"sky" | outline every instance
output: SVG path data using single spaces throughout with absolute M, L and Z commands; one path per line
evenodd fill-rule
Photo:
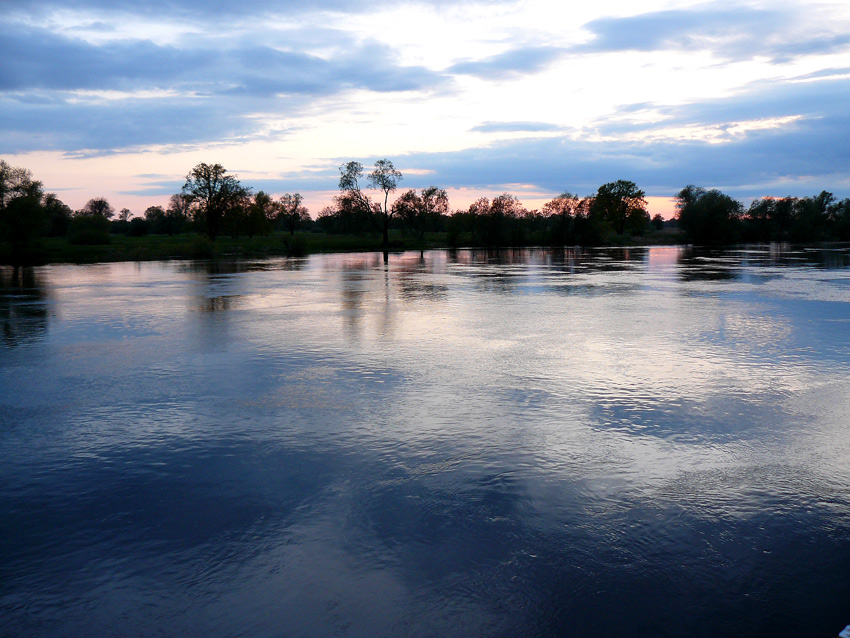
M 128 207 L 137 215 L 180 190 L 190 169 L 199 162 L 220 163 L 247 186 L 278 195 L 301 192 L 313 216 L 336 195 L 340 164 L 355 159 L 367 166 L 388 157 L 403 174 L 402 189 L 436 185 L 449 191 L 452 208 L 466 208 L 476 197 L 513 193 L 530 209 L 565 191 L 585 197 L 610 180 L 630 179 L 646 192 L 652 212 L 672 216 L 674 195 L 687 184 L 719 189 L 744 201 L 763 196 L 808 196 L 826 190 L 850 198 L 850 3 L 843 1 L 716 2 L 596 0 L 592 2 L 471 0 L 378 3 L 355 0 L 241 0 L 0 0 L 0 158 L 27 169 L 74 209 L 93 197 L 107 197 L 116 209 Z

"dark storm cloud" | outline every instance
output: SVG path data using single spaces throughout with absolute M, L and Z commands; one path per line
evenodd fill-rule
M 590 42 L 572 50 L 579 53 L 599 52 L 684 50 L 691 51 L 708 50 L 720 57 L 730 59 L 748 59 L 758 56 L 769 56 L 776 62 L 783 62 L 803 55 L 832 53 L 847 48 L 850 43 L 850 34 L 800 33 L 801 14 L 788 9 L 759 9 L 732 6 L 720 9 L 712 8 L 664 11 L 625 17 L 600 18 L 583 26 L 595 36 Z
M 560 47 L 538 46 L 516 48 L 500 54 L 479 60 L 471 60 L 455 64 L 449 68 L 447 72 L 463 75 L 471 75 L 487 79 L 498 79 L 521 74 L 533 73 L 541 70 L 566 53 Z

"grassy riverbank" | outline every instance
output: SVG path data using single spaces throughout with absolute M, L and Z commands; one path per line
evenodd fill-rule
M 66 238 L 42 238 L 30 247 L 25 261 L 30 264 L 111 262 L 120 261 L 144 261 L 166 259 L 209 259 L 243 257 L 300 256 L 317 253 L 338 252 L 367 252 L 381 250 L 381 235 L 336 235 L 320 233 L 302 232 L 294 235 L 279 233 L 267 236 L 231 238 L 219 237 L 214 243 L 202 235 L 188 233 L 171 236 L 163 235 L 150 235 L 139 237 L 111 235 L 109 244 L 75 245 Z M 443 248 L 451 247 L 446 233 L 427 233 L 424 242 L 401 233 L 391 233 L 391 251 Z M 680 235 L 661 231 L 638 237 L 621 236 L 612 238 L 608 245 L 618 246 L 680 243 Z M 0 263 L 8 264 L 13 262 L 10 244 L 0 243 Z M 458 246 L 468 246 L 472 241 L 462 241 L 469 238 L 459 237 Z

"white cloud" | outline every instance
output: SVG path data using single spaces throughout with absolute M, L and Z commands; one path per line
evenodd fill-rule
M 309 165 L 334 166 L 344 158 L 393 157 L 430 173 L 416 177 L 456 188 L 480 189 L 522 183 L 539 193 L 590 189 L 609 179 L 631 178 L 656 196 L 689 182 L 744 187 L 822 182 L 822 187 L 836 189 L 835 162 L 846 161 L 847 117 L 842 115 L 847 93 L 850 10 L 844 2 L 789 2 L 778 5 L 653 1 L 639 5 L 609 0 L 578 5 L 543 1 L 450 3 L 437 0 L 379 6 L 333 0 L 310 4 L 249 0 L 237 13 L 229 3 L 164 0 L 141 4 L 124 0 L 65 0 L 61 2 L 20 2 L 0 20 L 0 44 L 10 61 L 0 71 L 0 153 L 17 164 L 27 165 L 53 189 L 80 185 L 127 182 L 127 190 L 144 190 L 137 172 L 154 154 L 180 178 L 195 161 L 212 160 L 275 178 L 288 190 L 334 191 L 335 171 L 309 172 Z M 114 158 L 91 171 L 69 170 L 87 156 L 107 153 Z

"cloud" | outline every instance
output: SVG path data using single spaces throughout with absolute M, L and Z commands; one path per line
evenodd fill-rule
M 796 114 L 802 117 L 786 125 L 730 136 L 725 143 L 714 144 L 692 139 L 648 138 L 636 141 L 613 137 L 599 141 L 577 135 L 511 140 L 449 153 L 411 154 L 404 161 L 434 170 L 427 180 L 443 187 L 475 187 L 500 191 L 508 184 L 525 183 L 553 193 L 566 189 L 590 195 L 601 184 L 618 179 L 632 179 L 653 196 L 671 196 L 688 183 L 722 188 L 734 196 L 809 194 L 825 189 L 850 197 L 850 182 L 843 167 L 850 166 L 850 147 L 846 143 L 846 131 L 850 129 L 850 114 L 844 106 L 850 99 L 850 79 L 774 86 L 759 86 L 734 98 L 670 109 L 671 122 L 721 125 L 728 118 L 752 117 Z M 631 125 L 630 132 L 655 131 L 660 124 Z M 602 133 L 613 133 L 603 125 Z
M 0 48 L 13 63 L 0 67 L 0 90 L 21 91 L 33 89 L 80 90 L 124 90 L 165 89 L 220 94 L 232 92 L 262 96 L 284 93 L 323 95 L 350 88 L 360 88 L 377 91 L 397 91 L 422 90 L 441 85 L 447 79 L 422 67 L 398 65 L 390 49 L 369 42 L 353 47 L 344 58 L 328 59 L 293 51 L 275 49 L 267 46 L 200 46 L 192 49 L 158 45 L 146 40 L 114 41 L 98 45 L 53 33 L 44 29 L 7 26 L 0 28 Z
M 844 115 L 850 95 L 850 78 L 830 75 L 818 81 L 803 81 L 813 78 L 810 74 L 778 83 L 772 82 L 761 82 L 745 87 L 732 97 L 674 106 L 647 104 L 639 105 L 642 109 L 655 111 L 661 117 L 656 121 L 640 125 L 643 130 L 654 130 L 676 126 L 698 125 L 703 126 L 720 125 L 750 120 L 785 118 L 789 116 L 802 116 L 808 120 Z M 634 125 L 611 124 L 600 127 L 601 133 L 611 135 L 623 133 L 627 129 L 634 130 Z M 632 109 L 625 109 L 623 113 L 631 113 Z
M 541 70 L 565 54 L 565 50 L 559 47 L 543 46 L 532 46 L 513 49 L 500 54 L 479 60 L 464 61 L 453 65 L 447 71 L 454 74 L 471 75 L 487 79 L 500 79 L 516 75 L 533 73 Z
M 793 9 L 759 9 L 735 6 L 721 9 L 710 8 L 662 11 L 626 17 L 606 17 L 589 22 L 583 27 L 592 33 L 593 39 L 588 43 L 575 47 L 573 51 L 581 53 L 602 52 L 678 50 L 683 51 L 710 51 L 719 57 L 729 59 L 749 59 L 759 56 L 769 56 L 777 62 L 786 61 L 803 55 L 832 53 L 845 49 L 850 43 L 850 36 L 846 33 L 825 33 L 823 28 L 808 33 L 801 26 L 807 16 Z
M 328 58 L 248 43 L 213 46 L 205 42 L 195 48 L 158 45 L 148 40 L 108 41 L 99 45 L 39 28 L 0 24 L 0 49 L 11 63 L 0 66 L 0 150 L 5 153 L 44 149 L 106 151 L 144 145 L 197 143 L 258 134 L 262 125 L 248 116 L 262 111 L 280 116 L 293 113 L 311 99 L 357 89 L 379 92 L 430 91 L 446 86 L 451 79 L 419 66 L 401 66 L 390 48 L 371 42 L 352 42 L 341 35 L 338 40 L 351 46 L 342 54 Z
M 542 122 L 518 122 L 485 122 L 472 128 L 471 131 L 484 133 L 523 132 L 538 132 L 557 131 L 562 129 L 560 125 Z
M 148 41 L 119 42 L 97 47 L 84 41 L 59 35 L 45 29 L 6 24 L 0 26 L 0 47 L 9 63 L 0 66 L 0 91 L 19 91 L 31 89 L 85 90 L 98 89 L 134 89 L 170 86 L 181 78 L 190 75 L 193 67 L 210 66 L 202 51 L 184 51 L 171 47 L 158 46 Z
M 220 141 L 250 136 L 257 124 L 241 116 L 241 109 L 234 105 L 226 106 L 211 100 L 184 98 L 160 100 L 128 99 L 116 104 L 111 102 L 77 103 L 56 99 L 38 103 L 7 98 L 0 98 L 0 153 L 11 154 L 34 150 L 58 150 L 73 154 L 91 155 L 100 152 L 110 152 L 137 146 L 195 144 L 214 139 Z
M 374 3 L 363 0 L 313 0 L 307 3 L 300 0 L 242 0 L 236 5 L 230 0 L 146 0 L 142 2 L 135 0 L 18 0 L 7 9 L 10 16 L 45 16 L 55 11 L 71 11 L 95 13 L 99 15 L 124 14 L 161 19 L 180 19 L 189 24 L 215 24 L 225 20 L 231 23 L 271 16 L 282 16 L 289 17 L 326 12 L 359 14 L 375 10 Z M 472 4 L 488 6 L 510 3 L 514 0 L 415 0 L 419 4 L 427 4 L 435 6 L 455 6 L 459 4 Z

